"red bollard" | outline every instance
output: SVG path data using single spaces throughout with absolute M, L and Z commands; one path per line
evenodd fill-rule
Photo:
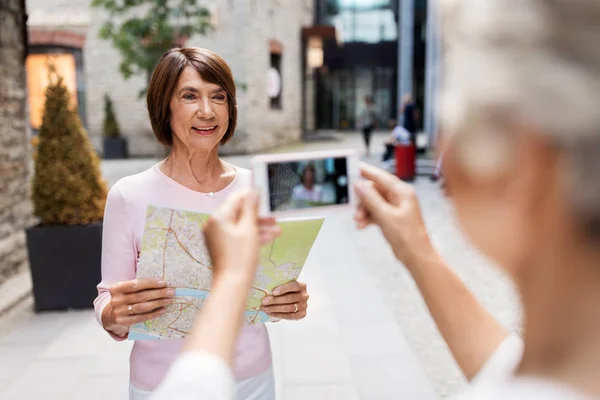
M 406 181 L 413 181 L 416 176 L 416 147 L 412 144 L 401 144 L 395 146 L 396 175 L 400 179 Z

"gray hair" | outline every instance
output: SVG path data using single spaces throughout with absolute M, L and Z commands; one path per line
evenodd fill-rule
M 600 0 L 440 0 L 444 47 L 444 56 L 440 112 L 441 126 L 444 133 L 455 134 L 462 162 L 475 173 L 483 174 L 492 172 L 510 162 L 510 133 L 519 128 L 529 128 L 545 135 L 564 150 L 567 161 L 565 189 L 571 193 L 572 203 L 576 215 L 591 235 L 600 237 L 600 46 Z

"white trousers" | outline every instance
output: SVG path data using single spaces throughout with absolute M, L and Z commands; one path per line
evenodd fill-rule
M 236 393 L 236 400 L 275 400 L 275 381 L 272 366 L 264 372 L 256 376 L 237 382 Z M 129 388 L 129 400 L 150 400 L 151 398 L 152 392 L 135 388 L 132 384 Z

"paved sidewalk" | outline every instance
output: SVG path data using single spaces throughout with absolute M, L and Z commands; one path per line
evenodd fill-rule
M 349 246 L 351 225 L 347 214 L 330 214 L 301 278 L 308 283 L 311 295 L 309 317 L 300 322 L 281 322 L 270 325 L 278 390 L 278 399 L 292 400 L 301 399 L 434 399 L 434 392 L 415 356 L 382 299 L 372 279 L 362 266 L 355 246 Z M 98 327 L 92 311 L 34 314 L 24 309 L 27 315 L 9 332 L 0 338 L 0 399 L 127 399 L 127 391 L 129 342 L 116 343 Z
M 301 277 L 308 284 L 311 295 L 309 316 L 301 322 L 280 322 L 269 326 L 272 342 L 279 400 L 314 399 L 374 399 L 436 399 L 433 387 L 383 297 L 372 274 L 365 267 L 365 258 L 389 251 L 377 232 L 373 231 L 360 235 L 355 232 L 350 213 L 330 213 Z M 30 300 L 0 322 L 6 325 L 0 332 L 0 399 L 20 400 L 85 399 L 127 399 L 129 342 L 115 343 L 97 324 L 92 311 L 35 314 L 31 312 Z M 157 160 L 128 160 L 103 162 L 103 172 L 111 185 L 122 176 L 144 170 Z M 317 143 L 278 149 L 283 151 L 331 148 L 360 147 L 356 135 L 339 142 Z M 230 161 L 242 167 L 248 166 L 248 157 L 229 157 Z M 374 149 L 380 149 L 383 136 L 375 136 Z

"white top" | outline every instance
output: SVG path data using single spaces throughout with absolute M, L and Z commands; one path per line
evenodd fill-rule
M 233 400 L 235 391 L 235 382 L 229 366 L 219 357 L 206 352 L 188 352 L 181 355 L 171 367 L 166 377 L 153 394 L 150 400 Z
M 411 139 L 411 135 L 409 131 L 404 128 L 403 126 L 398 125 L 393 129 L 392 134 L 394 141 L 405 144 L 410 143 Z
M 323 191 L 322 187 L 318 185 L 314 185 L 312 189 L 308 189 L 303 185 L 298 185 L 293 188 L 292 193 L 292 198 L 294 202 L 323 202 Z
M 506 400 L 510 399 L 521 400 L 594 400 L 563 385 L 550 381 L 537 378 L 520 378 L 514 377 L 514 373 L 523 353 L 523 343 L 519 337 L 512 335 L 503 342 L 482 368 L 480 372 L 474 379 L 469 389 L 457 397 L 456 400 Z M 153 395 L 150 400 L 169 400 L 173 399 L 184 400 L 233 400 L 235 387 L 233 376 L 227 364 L 220 358 L 208 353 L 195 352 L 183 354 L 172 366 L 166 378 Z
M 510 399 L 521 400 L 593 400 L 561 384 L 540 378 L 526 377 L 515 377 L 514 373 L 523 355 L 523 342 L 517 335 L 511 335 L 502 343 L 482 368 L 478 375 L 474 378 L 468 390 L 457 397 L 456 400 L 473 400 L 477 399 L 496 400 L 506 400 Z

